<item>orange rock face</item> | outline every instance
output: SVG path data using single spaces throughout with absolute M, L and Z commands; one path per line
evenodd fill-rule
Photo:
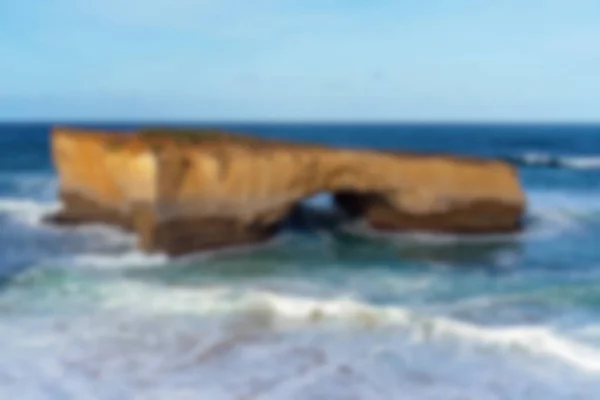
M 292 208 L 305 198 L 321 192 L 334 192 L 338 204 L 349 213 L 366 219 L 374 228 L 397 231 L 422 230 L 435 232 L 476 233 L 514 232 L 520 229 L 525 200 L 515 169 L 504 162 L 456 157 L 338 149 L 264 140 L 209 131 L 187 132 L 94 132 L 57 128 L 53 134 L 53 155 L 60 178 L 60 189 L 64 207 L 60 213 L 49 218 L 51 222 L 67 224 L 105 222 L 139 232 L 141 248 L 150 251 L 165 251 L 174 255 L 200 250 L 260 241 L 273 235 Z

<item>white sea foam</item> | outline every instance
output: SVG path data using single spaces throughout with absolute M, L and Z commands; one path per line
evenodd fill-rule
M 147 268 L 148 267 L 164 265 L 168 261 L 168 257 L 163 254 L 155 254 L 149 255 L 140 251 L 132 250 L 123 253 L 114 255 L 92 254 L 85 254 L 77 256 L 71 258 L 70 264 L 95 268 L 110 269 L 117 269 L 141 267 Z
M 528 326 L 505 328 L 485 328 L 441 317 L 419 315 L 403 307 L 378 307 L 350 298 L 323 299 L 296 297 L 274 292 L 222 287 L 194 288 L 169 287 L 168 289 L 129 282 L 122 287 L 114 286 L 102 296 L 107 300 L 105 306 L 110 309 L 136 309 L 153 314 L 166 314 L 177 313 L 201 315 L 234 315 L 253 318 L 273 329 L 293 329 L 322 324 L 331 324 L 371 328 L 380 327 L 404 329 L 419 340 L 453 340 L 493 348 L 522 351 L 530 354 L 558 360 L 578 369 L 600 373 L 600 351 L 580 345 L 544 327 Z
M 550 191 L 539 191 L 532 191 L 528 193 L 529 209 L 530 215 L 538 221 L 538 226 L 542 226 L 546 231 L 554 229 L 557 233 L 566 229 L 575 228 L 584 223 L 600 216 L 600 193 L 594 192 L 570 193 Z
M 0 215 L 5 215 L 17 222 L 31 227 L 39 224 L 44 216 L 52 212 L 57 210 L 60 206 L 56 199 L 56 195 L 58 183 L 56 177 L 49 173 L 18 173 L 0 173 L 0 182 L 8 184 L 11 189 L 11 193 L 9 197 L 0 197 Z
M 569 167 L 576 169 L 600 169 L 600 156 L 591 156 L 589 157 L 566 157 L 561 160 L 562 164 Z
M 14 198 L 4 198 L 0 198 L 0 215 L 4 214 L 18 222 L 21 223 L 32 226 L 38 225 L 44 216 L 58 209 L 59 204 L 55 202 L 41 202 L 28 199 Z
M 526 153 L 522 155 L 522 160 L 524 164 L 529 165 L 546 165 L 552 162 L 554 158 L 550 155 L 542 153 L 530 152 L 531 153 Z
M 563 168 L 586 170 L 600 169 L 600 156 L 585 156 L 563 155 L 557 155 L 535 152 L 529 152 L 521 155 L 513 156 L 509 156 L 508 159 L 519 165 L 528 166 Z
M 278 293 L 219 286 L 189 288 L 149 285 L 124 281 L 101 289 L 105 301 L 103 306 L 76 318 L 16 316 L 4 318 L 0 326 L 0 334 L 4 339 L 0 345 L 0 394 L 1 398 L 46 399 L 74 398 L 115 399 L 180 399 L 197 398 L 226 399 L 249 398 L 285 399 L 294 398 L 345 398 L 353 394 L 365 399 L 380 398 L 457 399 L 461 398 L 494 399 L 545 398 L 592 398 L 600 386 L 600 353 L 546 327 L 487 328 L 441 317 L 419 315 L 402 307 L 378 307 L 348 298 L 301 298 Z

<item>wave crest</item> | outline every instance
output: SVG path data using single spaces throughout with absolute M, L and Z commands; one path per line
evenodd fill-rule
M 502 157 L 507 161 L 518 166 L 529 167 L 567 169 L 590 170 L 600 169 L 600 156 L 579 156 L 557 155 L 542 153 L 531 152 L 518 155 L 513 155 Z
M 402 306 L 377 306 L 350 298 L 313 298 L 297 297 L 274 292 L 253 290 L 248 292 L 222 287 L 202 289 L 193 288 L 189 289 L 166 290 L 163 294 L 154 287 L 127 284 L 128 289 L 118 288 L 115 292 L 103 294 L 111 309 L 139 309 L 161 314 L 173 313 L 220 316 L 231 322 L 235 322 L 235 330 L 257 329 L 294 330 L 317 326 L 359 329 L 398 329 L 414 340 L 425 342 L 447 342 L 503 352 L 519 352 L 560 362 L 583 371 L 600 373 L 600 350 L 580 344 L 547 326 L 487 327 L 440 316 L 420 314 Z M 151 297 L 153 302 L 141 302 L 138 300 Z M 149 289 L 153 293 L 144 293 Z
M 44 216 L 58 209 L 59 205 L 57 202 L 51 203 L 42 202 L 29 199 L 15 198 L 8 198 L 0 198 L 0 216 L 5 215 L 20 223 L 34 226 L 40 224 Z

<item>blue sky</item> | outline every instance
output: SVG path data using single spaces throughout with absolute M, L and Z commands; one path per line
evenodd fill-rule
M 0 0 L 0 119 L 125 120 L 237 120 L 490 121 L 600 121 L 600 0 L 587 0 L 209 0 Z

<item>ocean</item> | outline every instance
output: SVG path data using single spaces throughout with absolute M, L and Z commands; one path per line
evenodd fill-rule
M 386 399 L 433 400 L 600 399 L 600 126 L 572 125 L 290 125 L 266 124 L 222 126 L 263 136 L 344 146 L 478 155 L 502 158 L 517 164 L 528 197 L 527 228 L 521 234 L 470 238 L 446 235 L 407 234 L 370 236 L 354 230 L 289 229 L 260 246 L 199 254 L 175 260 L 136 251 L 134 237 L 106 226 L 59 228 L 42 225 L 40 218 L 58 207 L 57 180 L 49 153 L 50 124 L 0 124 L 0 399 L 38 400 L 265 399 Z M 330 208 L 330 198 L 325 193 L 306 201 L 310 207 Z

